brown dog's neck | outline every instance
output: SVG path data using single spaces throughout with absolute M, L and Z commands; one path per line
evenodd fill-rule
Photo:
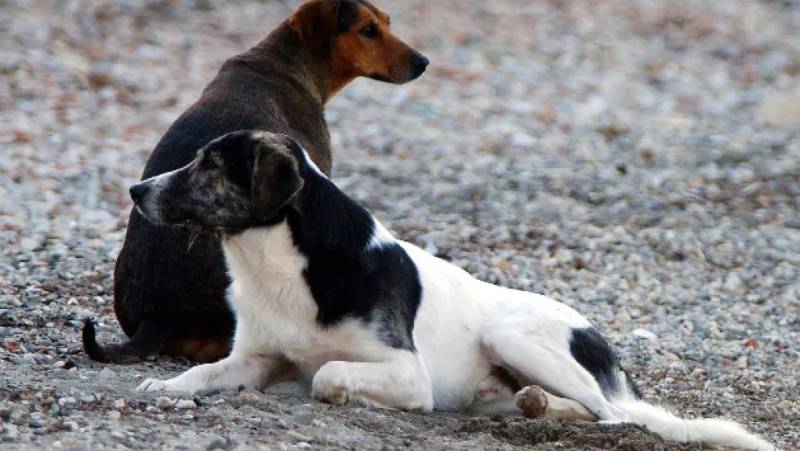
M 274 74 L 278 73 L 283 77 L 293 79 L 305 87 L 314 98 L 323 107 L 337 93 L 356 77 L 334 69 L 328 59 L 320 60 L 312 55 L 305 47 L 297 32 L 290 27 L 287 20 L 281 24 L 263 40 L 245 52 L 229 60 L 243 64 L 258 72 Z

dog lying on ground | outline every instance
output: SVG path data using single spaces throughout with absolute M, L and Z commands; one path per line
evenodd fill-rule
M 194 393 L 243 386 L 262 389 L 290 366 L 311 383 L 313 397 L 334 404 L 356 403 L 403 409 L 471 410 L 485 413 L 520 412 L 529 417 L 547 416 L 642 424 L 666 439 L 720 444 L 765 450 L 774 448 L 735 423 L 716 419 L 684 420 L 643 401 L 609 345 L 592 324 L 573 309 L 547 297 L 488 284 L 406 242 L 396 240 L 372 215 L 344 194 L 320 171 L 299 144 L 288 137 L 259 131 L 228 134 L 201 149 L 194 161 L 182 168 L 141 182 L 131 188 L 132 199 L 143 215 L 158 225 L 176 225 L 221 234 L 232 283 L 228 295 L 237 318 L 232 354 L 219 362 L 195 366 L 181 375 L 166 381 L 147 379 L 138 388 L 147 391 L 163 390 Z
M 331 168 L 330 140 L 323 113 L 325 103 L 353 79 L 362 76 L 393 83 L 403 83 L 417 78 L 426 68 L 429 60 L 391 34 L 389 16 L 364 0 L 312 0 L 305 3 L 263 41 L 246 52 L 228 60 L 197 101 L 168 130 L 148 160 L 143 177 L 148 178 L 182 167 L 193 159 L 198 149 L 217 137 L 236 130 L 255 128 L 290 134 L 308 150 L 313 161 L 327 174 Z M 230 282 L 225 272 L 223 253 L 218 239 L 154 225 L 132 210 L 124 244 L 116 263 L 114 278 L 115 313 L 124 332 L 131 338 L 125 344 L 102 347 L 96 341 L 93 323 L 87 319 L 83 332 L 84 349 L 93 360 L 119 363 L 132 362 L 159 353 L 202 361 L 213 361 L 227 355 L 234 328 L 234 316 L 225 303 L 225 291 Z

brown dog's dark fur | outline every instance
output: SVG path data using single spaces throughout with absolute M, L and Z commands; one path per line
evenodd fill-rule
M 227 61 L 196 103 L 180 116 L 163 137 L 147 162 L 143 179 L 182 167 L 195 157 L 196 151 L 212 140 L 229 132 L 245 129 L 262 129 L 291 136 L 307 149 L 315 163 L 327 174 L 331 169 L 330 139 L 323 112 L 324 106 L 329 99 L 356 77 L 363 76 L 394 83 L 403 83 L 418 77 L 428 64 L 427 59 L 391 34 L 387 15 L 364 0 L 309 0 L 256 47 Z M 159 353 L 202 361 L 213 361 L 227 354 L 235 320 L 224 299 L 228 281 L 219 239 L 200 235 L 194 242 L 186 231 L 154 226 L 133 209 L 130 217 L 126 238 L 115 268 L 115 314 L 124 331 L 131 339 L 126 343 L 103 347 L 96 343 L 94 325 L 87 320 L 83 333 L 84 350 L 95 360 L 121 363 L 135 361 Z

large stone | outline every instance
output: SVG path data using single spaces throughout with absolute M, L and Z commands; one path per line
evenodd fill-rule
M 756 116 L 759 121 L 765 124 L 778 127 L 783 127 L 800 128 L 800 92 L 794 93 L 786 93 L 775 95 L 762 101 L 756 112 Z

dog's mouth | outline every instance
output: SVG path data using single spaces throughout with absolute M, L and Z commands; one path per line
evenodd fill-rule
M 160 215 L 153 215 L 146 211 L 137 204 L 133 206 L 145 219 L 154 225 L 161 227 L 168 227 L 180 230 L 186 232 L 189 237 L 189 250 L 193 246 L 198 237 L 202 235 L 207 235 L 219 238 L 238 232 L 239 228 L 225 226 L 200 224 L 189 220 L 182 220 L 178 221 L 166 220 Z
M 181 223 L 173 226 L 188 233 L 188 239 L 187 252 L 190 251 L 199 237 L 204 235 L 213 237 L 220 239 L 230 234 L 232 231 L 223 227 L 207 226 L 203 226 L 195 224 Z
M 224 237 L 241 231 L 241 229 L 236 227 L 203 225 L 183 223 L 173 225 L 176 227 L 187 232 L 190 238 L 190 247 L 199 236 L 206 235 L 220 239 Z
M 368 78 L 378 81 L 394 84 L 404 84 L 412 81 L 420 77 L 425 72 L 425 68 L 415 68 L 411 67 L 399 76 L 391 76 L 375 72 L 368 75 Z
M 378 73 L 373 73 L 369 75 L 369 78 L 378 81 L 389 83 L 401 83 L 404 81 L 397 81 L 390 78 L 382 74 Z
M 138 204 L 134 204 L 135 209 L 147 220 L 151 223 L 158 226 L 164 226 L 177 228 L 192 233 L 201 233 L 209 231 L 211 228 L 186 220 L 175 220 L 164 218 L 160 213 L 147 210 L 149 209 L 144 208 Z
M 159 217 L 153 215 L 138 203 L 134 203 L 134 207 L 137 212 L 149 222 L 155 225 L 168 225 L 162 221 Z

